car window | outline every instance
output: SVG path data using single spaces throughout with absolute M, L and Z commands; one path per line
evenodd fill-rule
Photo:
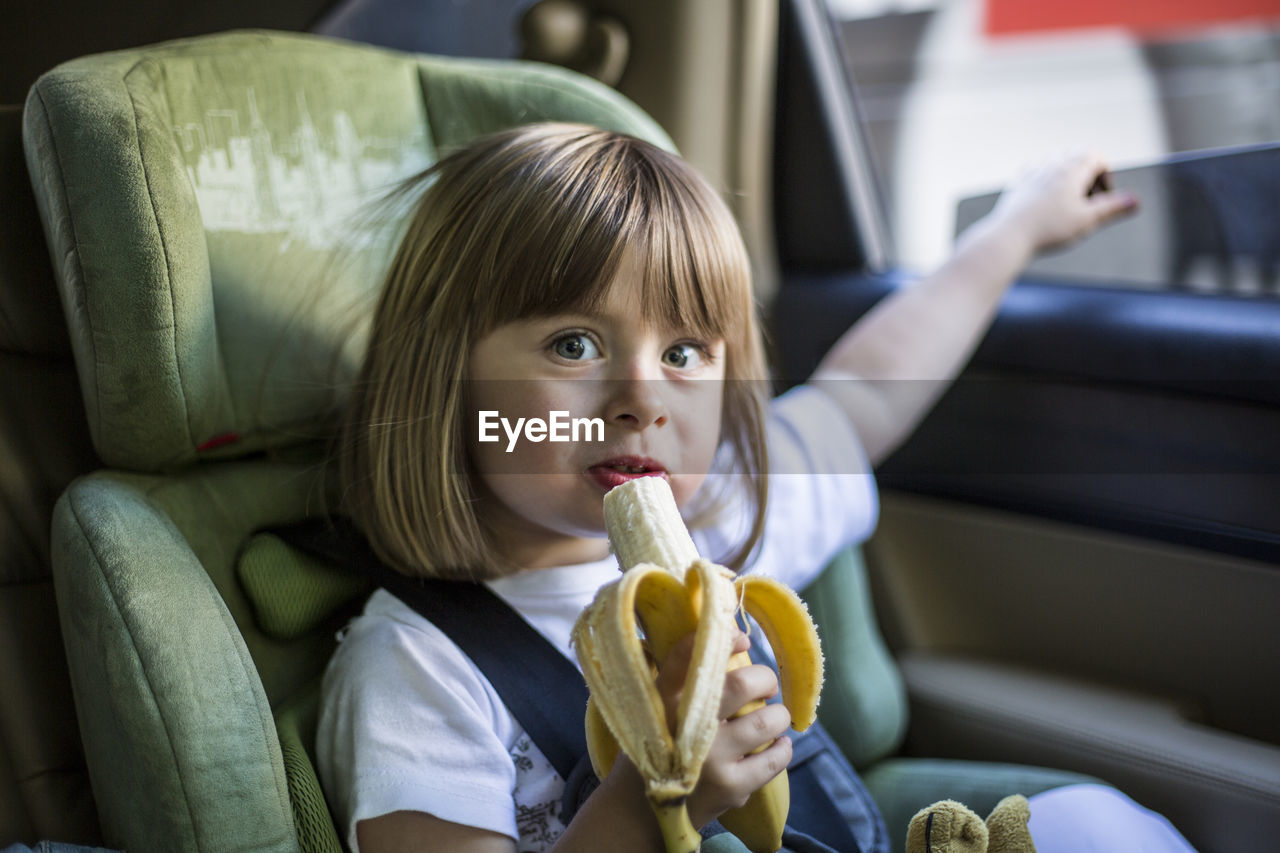
M 961 200 L 994 192 L 1021 168 L 1062 151 L 1099 149 L 1118 171 L 1117 185 L 1135 188 L 1147 203 L 1136 222 L 1085 242 L 1073 256 L 1047 260 L 1029 270 L 1108 284 L 1276 296 L 1276 259 L 1252 245 L 1280 245 L 1280 236 L 1232 233 L 1239 222 L 1276 222 L 1280 179 L 1280 110 L 1280 7 L 1272 0 L 1198 0 L 1176 4 L 1153 2 L 1055 4 L 995 0 L 827 0 L 840 34 L 851 80 L 868 133 L 899 266 L 925 271 L 944 260 L 957 230 L 993 199 Z M 1179 249 L 1174 243 L 1191 230 L 1203 234 L 1225 229 L 1214 245 Z M 1205 216 L 1223 201 L 1249 215 Z M 1140 168 L 1172 159 L 1183 163 L 1179 170 Z

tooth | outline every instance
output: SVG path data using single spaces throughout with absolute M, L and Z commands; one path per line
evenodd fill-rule
M 596 774 L 605 776 L 621 747 L 646 779 L 646 793 L 658 818 L 669 853 L 691 853 L 698 849 L 700 839 L 691 825 L 685 805 L 718 728 L 718 712 L 726 669 L 750 664 L 747 654 L 729 655 L 736 632 L 733 613 L 738 601 L 759 621 L 778 658 L 783 698 L 799 730 L 812 723 L 822 680 L 822 658 L 816 631 L 798 595 L 772 579 L 751 576 L 735 581 L 732 571 L 700 559 L 666 481 L 655 476 L 633 480 L 608 492 L 604 500 L 606 527 L 624 575 L 604 588 L 575 624 L 573 639 L 591 694 L 586 723 L 588 744 Z M 785 771 L 753 794 L 745 806 L 724 813 L 719 819 L 755 853 L 771 853 L 781 847 L 781 834 L 789 806 L 789 790 Z M 678 639 L 695 630 L 694 648 L 674 727 L 669 725 L 636 629 L 639 622 L 654 659 L 662 661 Z M 764 703 L 752 703 L 739 713 L 748 713 Z

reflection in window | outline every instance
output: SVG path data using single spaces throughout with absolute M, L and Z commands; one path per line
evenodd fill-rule
M 1211 153 L 1175 154 L 1162 164 L 1120 170 L 1114 174 L 1114 184 L 1135 191 L 1144 201 L 1139 214 L 1116 223 L 1068 250 L 1038 259 L 1026 270 L 1029 277 L 1069 278 L 1111 285 L 1219 294 L 1280 296 L 1280 144 L 1240 149 L 1218 149 Z M 961 200 L 956 213 L 956 234 L 988 212 L 996 201 L 995 193 Z
M 959 200 L 999 188 L 1023 166 L 1064 151 L 1096 149 L 1120 169 L 1162 161 L 1179 152 L 1280 142 L 1280 5 L 1271 0 L 1191 0 L 1177 5 L 1148 0 L 1117 4 L 1042 4 L 1011 0 L 827 0 L 839 26 L 882 181 L 900 264 L 924 270 L 944 260 L 954 235 Z M 1099 233 L 1077 249 L 1036 265 L 1041 272 L 1081 275 L 1070 254 L 1093 252 L 1084 272 L 1107 281 L 1243 293 L 1276 292 L 1274 261 L 1264 249 L 1277 243 L 1275 235 L 1259 233 L 1277 214 L 1260 209 L 1277 197 L 1275 178 L 1245 179 L 1248 204 L 1231 204 L 1233 177 L 1206 161 L 1163 180 L 1126 170 L 1118 182 L 1147 180 L 1152 186 L 1134 186 L 1143 195 L 1144 211 L 1134 222 Z M 1280 155 L 1260 152 L 1252 166 L 1275 176 Z

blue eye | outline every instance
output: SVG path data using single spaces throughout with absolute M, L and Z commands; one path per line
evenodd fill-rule
M 690 344 L 678 344 L 666 350 L 662 357 L 664 364 L 670 367 L 685 369 L 699 366 L 704 359 L 700 349 Z
M 553 344 L 552 348 L 556 355 L 567 360 L 575 361 L 598 357 L 598 351 L 595 345 L 587 336 L 580 334 L 568 334 L 557 339 Z

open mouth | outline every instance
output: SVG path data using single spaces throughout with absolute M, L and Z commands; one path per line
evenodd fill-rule
M 637 466 L 617 464 L 608 466 L 613 470 L 627 474 L 639 474 L 650 473 L 652 470 L 644 466 Z
M 607 460 L 591 467 L 589 471 L 590 476 L 603 488 L 607 490 L 635 478 L 647 476 L 666 476 L 667 472 L 661 464 L 651 459 L 639 457 L 621 457 Z
M 652 458 L 636 456 L 622 456 L 612 458 L 599 463 L 599 467 L 605 467 L 620 473 L 631 474 L 666 474 L 665 468 L 658 462 Z

